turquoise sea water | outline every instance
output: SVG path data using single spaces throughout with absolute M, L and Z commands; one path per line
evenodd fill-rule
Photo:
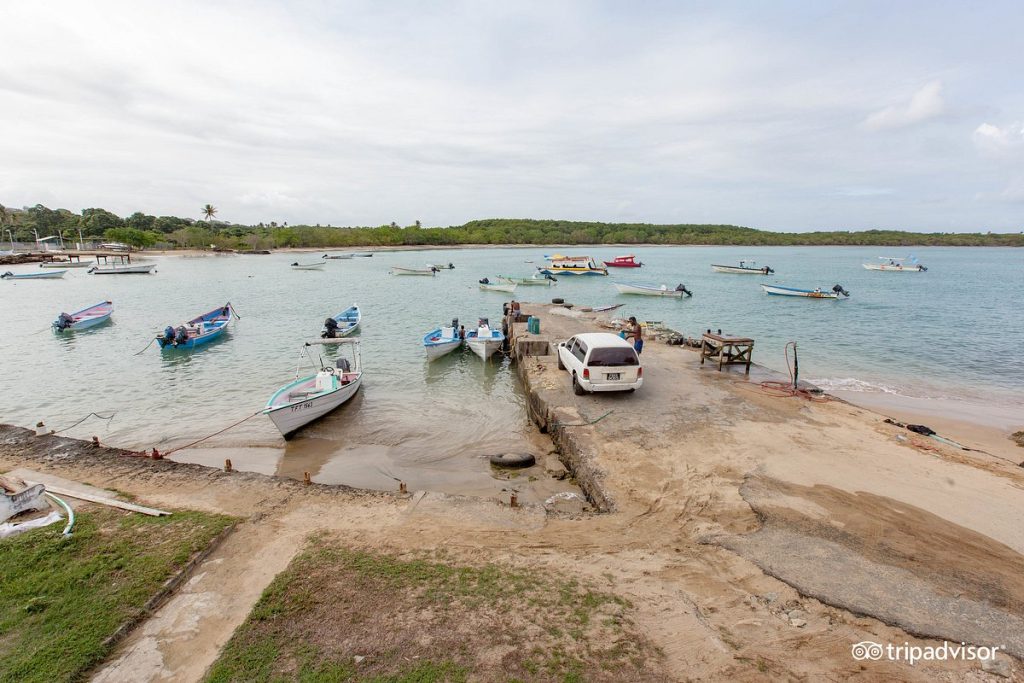
M 642 269 L 614 270 L 609 278 L 561 278 L 553 288 L 520 287 L 515 298 L 540 301 L 556 295 L 579 305 L 627 303 L 618 313 L 657 320 L 692 336 L 709 327 L 756 338 L 755 361 L 783 371 L 783 344 L 794 339 L 799 345 L 802 376 L 829 387 L 896 393 L 914 397 L 961 398 L 1024 407 L 1024 316 L 1019 315 L 1024 288 L 1024 251 L 1006 249 L 938 248 L 912 250 L 929 271 L 921 274 L 866 271 L 860 264 L 904 252 L 874 248 L 738 248 L 726 247 L 549 248 L 379 252 L 372 258 L 328 262 L 324 271 L 292 271 L 287 264 L 319 260 L 321 253 L 260 256 L 155 257 L 159 271 L 153 276 L 98 276 L 72 270 L 60 281 L 0 282 L 0 357 L 4 361 L 1 421 L 30 426 L 41 420 L 59 430 L 93 411 L 118 413 L 108 427 L 91 420 L 67 433 L 78 437 L 98 433 L 107 442 L 130 447 L 169 446 L 209 433 L 260 409 L 273 391 L 293 377 L 301 341 L 317 336 L 324 318 L 358 302 L 365 314 L 362 334 L 366 384 L 353 403 L 299 436 L 332 440 L 336 448 L 370 447 L 428 462 L 465 452 L 469 443 L 478 452 L 519 447 L 531 429 L 523 410 L 523 397 L 506 362 L 484 364 L 469 352 L 427 365 L 420 344 L 423 334 L 455 316 L 470 325 L 481 315 L 498 321 L 505 294 L 479 291 L 476 280 L 484 276 L 531 274 L 547 253 L 589 254 L 606 258 L 631 250 L 646 264 Z M 242 317 L 225 338 L 195 353 L 162 353 L 154 346 L 135 356 L 166 324 L 176 324 L 230 300 Z M 106 298 L 115 302 L 114 322 L 87 332 L 56 336 L 48 325 L 61 310 L 72 311 Z M 849 300 L 822 301 L 765 296 L 757 285 L 763 282 L 826 290 L 838 282 L 853 294 Z M 262 415 L 216 439 L 217 445 L 282 444 L 276 430 Z M 679 300 L 618 295 L 611 282 L 619 280 L 661 285 L 686 284 L 695 297 Z M 770 277 L 713 273 L 710 263 L 732 264 L 747 258 L 776 269 Z M 452 261 L 456 268 L 431 278 L 391 276 L 390 264 L 416 267 Z

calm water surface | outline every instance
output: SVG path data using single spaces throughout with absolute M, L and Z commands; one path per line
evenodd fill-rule
M 153 276 L 97 276 L 72 270 L 60 281 L 0 282 L 0 354 L 4 364 L 0 419 L 29 427 L 39 420 L 58 430 L 92 412 L 117 414 L 108 424 L 91 419 L 66 434 L 83 437 L 98 433 L 105 442 L 128 447 L 173 447 L 212 432 L 260 409 L 272 392 L 294 376 L 302 340 L 317 336 L 324 318 L 356 302 L 363 308 L 362 353 L 366 375 L 363 390 L 350 404 L 303 431 L 286 445 L 268 419 L 260 415 L 204 445 L 236 452 L 235 465 L 296 476 L 310 470 L 318 480 L 390 488 L 392 477 L 454 483 L 458 490 L 495 491 L 505 484 L 491 476 L 484 455 L 503 450 L 547 449 L 525 416 L 524 398 L 508 363 L 495 359 L 485 364 L 468 352 L 427 364 L 420 343 L 423 333 L 456 316 L 469 325 L 482 315 L 498 322 L 505 294 L 479 291 L 476 282 L 482 276 L 528 275 L 554 248 L 380 252 L 375 257 L 328 262 L 323 271 L 291 271 L 289 263 L 316 261 L 322 254 L 253 256 L 155 257 L 159 271 Z M 709 327 L 756 338 L 755 360 L 782 371 L 784 342 L 799 341 L 802 375 L 831 387 L 895 393 L 913 397 L 960 398 L 1024 407 L 1024 317 L 1018 312 L 1024 291 L 1024 250 L 939 248 L 913 250 L 930 271 L 921 274 L 870 272 L 859 264 L 903 252 L 873 248 L 791 248 L 651 247 L 632 250 L 646 266 L 636 270 L 613 270 L 610 278 L 561 278 L 554 288 L 521 287 L 515 296 L 526 301 L 559 296 L 582 306 L 627 302 L 621 311 L 695 335 Z M 224 338 L 195 353 L 162 353 L 154 346 L 135 356 L 166 324 L 176 324 L 231 300 L 241 317 Z M 57 336 L 48 327 L 60 310 L 72 311 L 105 299 L 115 302 L 113 322 L 94 330 Z M 841 302 L 767 297 L 757 285 L 762 281 L 809 288 L 842 284 L 853 296 Z M 696 295 L 681 301 L 619 295 L 610 283 L 618 279 L 672 287 L 684 282 Z M 777 270 L 771 277 L 713 274 L 710 263 L 733 263 L 752 258 Z M 457 267 L 431 278 L 390 276 L 388 265 L 421 266 L 452 261 Z M 584 247 L 561 251 L 610 258 L 624 249 Z

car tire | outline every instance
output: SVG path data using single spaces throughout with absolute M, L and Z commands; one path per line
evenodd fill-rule
M 634 388 L 629 388 L 628 391 L 628 393 L 634 393 L 636 389 Z
M 578 382 L 575 372 L 572 377 L 573 390 L 575 395 L 580 396 L 584 395 L 586 392 L 584 388 Z
M 559 370 L 564 371 L 567 369 L 562 360 L 560 354 L 558 354 L 557 357 L 557 366 Z

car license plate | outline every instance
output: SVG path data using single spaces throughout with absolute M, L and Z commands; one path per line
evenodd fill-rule
M 621 373 L 608 373 L 606 376 L 607 379 L 611 381 L 619 380 L 620 378 Z

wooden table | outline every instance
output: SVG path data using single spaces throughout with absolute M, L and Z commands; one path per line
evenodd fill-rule
M 754 345 L 754 339 L 710 333 L 704 333 L 702 337 L 701 354 L 701 364 L 703 365 L 706 359 L 717 360 L 719 370 L 726 365 L 745 365 L 745 372 L 749 375 L 752 358 L 752 352 Z

